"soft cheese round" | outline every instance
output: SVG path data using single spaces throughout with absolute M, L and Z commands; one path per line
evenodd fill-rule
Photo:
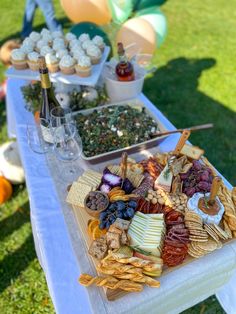
M 220 209 L 217 215 L 209 215 L 205 213 L 199 209 L 198 205 L 200 198 L 204 197 L 204 194 L 200 193 L 196 193 L 188 200 L 187 205 L 188 209 L 191 211 L 193 211 L 202 217 L 204 223 L 213 224 L 217 224 L 217 226 L 220 222 L 224 213 L 224 207 L 220 201 L 218 197 L 216 197 L 216 201 L 218 202 Z M 209 197 L 210 193 L 206 193 L 205 196 L 208 197 Z

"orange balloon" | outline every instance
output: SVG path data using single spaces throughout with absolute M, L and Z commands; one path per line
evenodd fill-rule
M 107 0 L 61 0 L 61 5 L 69 19 L 75 23 L 86 22 L 91 22 L 100 25 L 106 24 L 110 22 L 112 17 L 107 2 Z
M 122 25 L 121 29 L 117 32 L 116 42 L 122 42 L 125 48 L 127 47 L 126 51 L 130 58 L 133 55 L 142 53 L 143 54 L 151 54 L 151 55 L 155 52 L 156 46 L 156 36 L 155 31 L 151 24 L 145 20 L 140 17 L 136 17 L 128 20 Z

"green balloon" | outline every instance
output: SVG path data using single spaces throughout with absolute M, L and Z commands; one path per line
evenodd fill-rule
M 159 6 L 166 2 L 166 0 L 132 0 L 134 7 L 134 11 L 139 10 L 151 7 L 152 6 Z
M 71 32 L 77 36 L 77 37 L 83 33 L 86 33 L 90 35 L 90 37 L 93 37 L 97 35 L 101 36 L 104 40 L 104 41 L 107 45 L 111 46 L 111 44 L 107 35 L 99 26 L 93 23 L 89 22 L 83 22 L 75 25 L 70 29 L 70 33 Z
M 160 46 L 163 42 L 166 36 L 167 32 L 167 23 L 165 15 L 160 11 L 158 7 L 151 7 L 153 8 L 149 8 L 138 11 L 135 16 L 137 16 L 141 17 L 149 22 L 153 27 L 156 33 L 157 39 L 157 46 L 160 47 Z
M 126 21 L 132 12 L 133 8 L 133 5 L 132 0 L 108 0 L 108 4 L 112 14 L 112 18 L 114 22 L 121 24 Z

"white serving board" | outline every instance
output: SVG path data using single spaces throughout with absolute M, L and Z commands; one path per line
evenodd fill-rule
M 110 52 L 110 47 L 106 46 L 102 55 L 102 57 L 100 63 L 95 65 L 92 65 L 92 72 L 91 76 L 87 77 L 81 77 L 75 74 L 71 75 L 65 75 L 60 72 L 54 73 L 50 73 L 50 80 L 53 82 L 58 82 L 66 84 L 81 85 L 91 86 L 95 86 L 98 80 L 103 69 L 103 67 L 107 59 Z M 7 77 L 12 78 L 17 78 L 27 80 L 40 80 L 39 72 L 37 71 L 33 71 L 29 69 L 23 70 L 17 70 L 13 67 L 10 67 L 5 73 Z

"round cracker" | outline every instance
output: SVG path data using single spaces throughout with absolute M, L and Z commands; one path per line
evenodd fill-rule
M 197 244 L 200 248 L 201 249 L 206 251 L 207 252 L 211 252 L 217 249 L 217 242 L 211 239 L 208 240 L 208 241 L 204 243 L 200 242 Z

